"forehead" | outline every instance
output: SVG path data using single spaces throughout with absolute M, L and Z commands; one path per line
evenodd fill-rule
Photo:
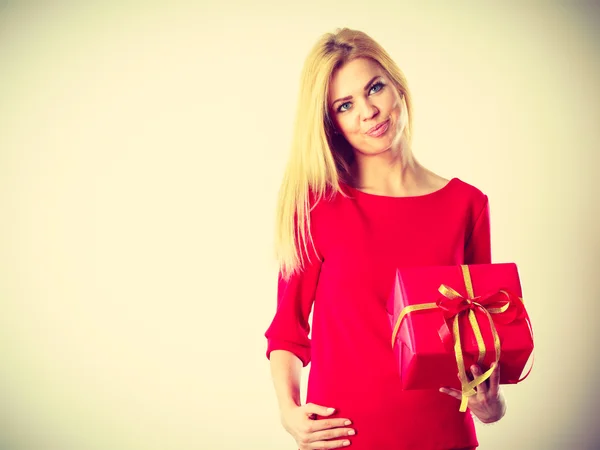
M 329 90 L 329 100 L 331 101 L 335 99 L 357 94 L 363 92 L 366 83 L 376 76 L 385 76 L 385 72 L 379 64 L 371 59 L 365 58 L 358 58 L 344 64 L 333 73 L 330 83 Z

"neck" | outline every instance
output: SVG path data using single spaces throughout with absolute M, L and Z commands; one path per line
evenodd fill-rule
M 412 150 L 406 141 L 403 139 L 398 145 L 385 152 L 375 155 L 365 155 L 357 152 L 353 169 L 354 187 L 369 193 L 393 196 L 409 195 L 415 191 L 423 174 L 424 169 L 413 155 Z

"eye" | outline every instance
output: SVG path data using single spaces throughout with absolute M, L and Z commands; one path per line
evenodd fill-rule
M 381 82 L 376 82 L 371 88 L 369 92 L 370 93 L 376 93 L 380 91 L 384 86 L 385 85 Z
M 338 112 L 342 112 L 346 111 L 350 108 L 351 104 L 350 102 L 345 102 L 338 108 Z

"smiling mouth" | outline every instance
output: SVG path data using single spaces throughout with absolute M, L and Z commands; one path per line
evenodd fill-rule
M 367 135 L 373 136 L 377 136 L 384 132 L 389 124 L 390 119 L 388 117 L 388 119 L 381 123 L 373 127 L 366 132 Z

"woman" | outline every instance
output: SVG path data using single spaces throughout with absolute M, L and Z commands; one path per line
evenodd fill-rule
M 451 389 L 424 391 L 401 391 L 398 370 L 390 343 L 391 331 L 385 306 L 392 289 L 396 267 L 411 265 L 453 265 L 491 262 L 488 197 L 476 188 L 456 178 L 448 180 L 431 172 L 417 161 L 411 150 L 411 99 L 405 77 L 383 48 L 362 32 L 344 29 L 323 36 L 309 55 L 304 67 L 291 157 L 281 189 L 278 210 L 277 248 L 280 265 L 277 310 L 266 335 L 272 375 L 284 427 L 294 437 L 300 449 L 328 449 L 350 445 L 356 449 L 470 449 L 478 446 L 472 415 L 459 412 L 460 393 Z M 498 370 L 469 400 L 469 410 L 483 422 L 493 422 L 503 417 L 506 406 L 498 385 Z M 300 405 L 299 379 L 302 367 L 311 363 L 306 405 Z M 312 334 L 309 340 L 309 317 L 312 311 Z M 471 368 L 474 375 L 480 374 L 479 368 Z

